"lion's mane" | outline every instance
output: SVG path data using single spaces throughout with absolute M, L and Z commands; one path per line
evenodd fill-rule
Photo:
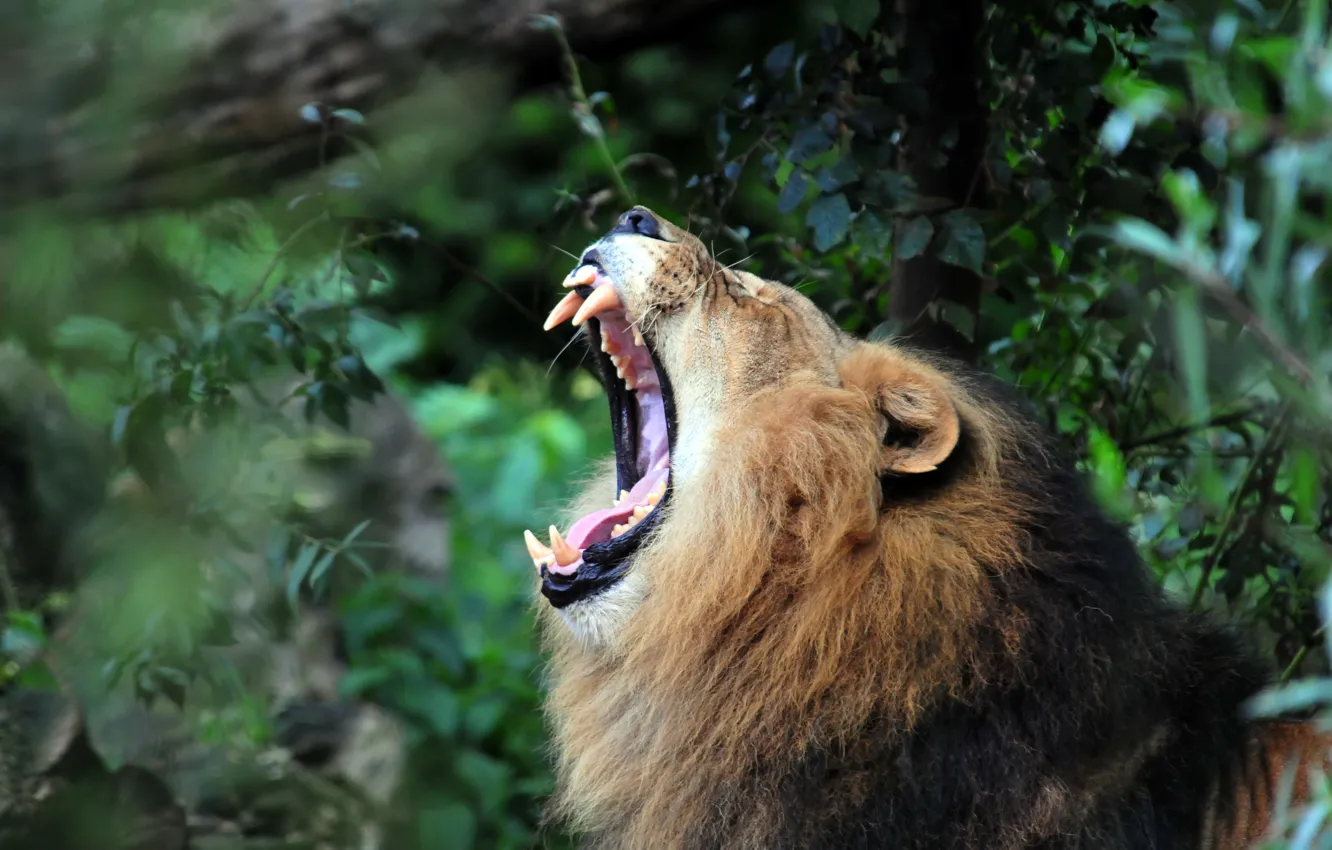
M 1201 801 L 1224 777 L 1246 734 L 1238 706 L 1264 684 L 1264 673 L 1230 634 L 1168 602 L 1137 556 L 1129 537 L 1092 505 L 1073 467 L 999 382 L 891 345 L 866 345 L 840 361 L 841 388 L 802 380 L 758 393 L 731 412 L 709 471 L 674 493 L 665 520 L 636 562 L 654 582 L 611 649 L 589 650 L 547 611 L 547 636 L 553 648 L 550 708 L 561 783 L 551 811 L 583 832 L 592 847 L 1154 848 L 1199 846 Z M 884 387 L 895 388 L 888 417 L 929 440 L 930 388 L 942 389 L 960 421 L 957 449 L 925 475 L 882 475 Z

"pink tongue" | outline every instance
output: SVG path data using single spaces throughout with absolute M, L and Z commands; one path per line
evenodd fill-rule
M 613 526 L 625 523 L 632 514 L 633 508 L 639 505 L 646 505 L 647 496 L 665 479 L 669 472 L 668 468 L 660 468 L 650 472 L 639 481 L 630 492 L 629 496 L 614 507 L 594 512 L 579 519 L 570 529 L 566 537 L 568 543 L 579 549 L 584 549 L 592 543 L 600 542 L 610 539 Z

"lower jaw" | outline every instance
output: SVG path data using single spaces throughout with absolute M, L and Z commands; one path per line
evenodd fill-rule
M 655 509 L 629 531 L 617 537 L 588 546 L 583 552 L 583 560 L 577 571 L 570 575 L 563 575 L 547 570 L 542 571 L 541 593 L 554 608 L 560 609 L 572 604 L 592 598 L 602 593 L 623 579 L 630 570 L 633 558 L 656 530 L 662 519 L 671 490 L 669 473 L 666 490 Z

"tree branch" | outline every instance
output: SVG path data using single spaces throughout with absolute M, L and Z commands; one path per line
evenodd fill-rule
M 177 5 L 160 0 L 125 0 L 130 14 L 42 15 L 39 0 L 18 0 L 0 12 L 0 207 L 6 215 L 22 205 L 52 201 L 81 212 L 107 212 L 155 206 L 191 205 L 218 197 L 268 190 L 274 181 L 314 168 L 319 160 L 320 127 L 301 118 L 301 107 L 314 102 L 368 113 L 418 88 L 430 72 L 512 64 L 529 83 L 558 81 L 560 59 L 554 39 L 531 25 L 533 14 L 558 15 L 573 49 L 603 58 L 634 46 L 666 38 L 701 15 L 737 8 L 737 3 L 710 0 L 464 0 L 215 0 Z

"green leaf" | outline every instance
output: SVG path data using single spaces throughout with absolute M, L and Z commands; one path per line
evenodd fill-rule
M 772 80 L 778 80 L 786 74 L 794 60 L 795 52 L 794 42 L 788 41 L 779 44 L 770 50 L 764 60 L 764 70 Z
M 854 225 L 854 239 L 861 249 L 870 255 L 882 258 L 887 253 L 892 237 L 892 232 L 889 225 L 873 212 L 865 209 L 857 218 Z
M 792 139 L 792 143 L 787 153 L 787 160 L 799 164 L 813 157 L 831 150 L 833 143 L 831 136 L 820 125 L 815 124 L 796 133 Z
M 1189 287 L 1179 291 L 1174 312 L 1176 340 L 1182 369 L 1187 387 L 1187 397 L 1191 413 L 1199 422 L 1207 418 L 1210 405 L 1206 382 L 1207 361 L 1205 327 L 1200 297 L 1197 288 Z
M 838 19 L 843 25 L 863 38 L 868 34 L 869 30 L 879 14 L 880 4 L 879 0 L 834 0 L 834 7 Z
M 314 543 L 307 543 L 301 549 L 292 565 L 288 580 L 287 591 L 287 599 L 292 608 L 296 607 L 300 587 L 309 573 L 319 552 L 319 546 Z
M 328 550 L 322 555 L 314 566 L 310 573 L 309 583 L 312 588 L 316 586 L 321 580 L 325 574 L 332 565 L 338 553 L 334 550 Z
M 934 228 L 928 217 L 921 215 L 898 223 L 896 231 L 895 258 L 902 260 L 909 260 L 921 254 L 929 244 L 934 234 Z
M 832 165 L 821 168 L 815 176 L 815 181 L 823 192 L 828 193 L 833 192 L 860 179 L 859 171 L 853 158 L 849 156 L 844 156 Z
M 339 679 L 337 687 L 339 695 L 345 697 L 353 697 L 358 696 L 388 682 L 393 677 L 393 671 L 385 667 L 379 666 L 359 667 L 350 669 Z
M 359 111 L 348 108 L 341 108 L 333 111 L 332 116 L 348 123 L 359 125 L 365 125 L 365 118 Z
M 446 846 L 455 850 L 470 850 L 475 846 L 477 826 L 475 815 L 468 806 L 461 803 L 453 803 L 437 808 L 423 808 L 418 816 L 419 846 L 426 847 Z
M 944 262 L 967 269 L 979 275 L 982 271 L 986 245 L 984 230 L 965 210 L 952 210 L 941 217 L 942 231 L 942 245 L 937 256 Z
M 1321 485 L 1318 455 L 1307 447 L 1299 447 L 1292 452 L 1290 497 L 1295 510 L 1295 517 L 1298 524 L 1312 525 L 1315 521 Z
M 777 204 L 777 211 L 784 215 L 789 214 L 795 210 L 805 198 L 809 184 L 808 175 L 804 170 L 797 168 L 790 175 L 780 193 Z
M 1116 443 L 1106 432 L 1094 426 L 1089 430 L 1088 444 L 1094 489 L 1098 502 L 1109 509 L 1117 511 L 1123 507 L 1127 480 L 1127 469 L 1125 460 Z
M 343 547 L 348 545 L 353 541 L 372 523 L 373 519 L 366 519 L 357 524 L 341 541 Z
M 1275 716 L 1318 706 L 1332 701 L 1332 679 L 1322 677 L 1303 680 L 1263 691 L 1248 701 L 1244 708 L 1246 714 L 1251 717 Z
M 844 194 L 838 193 L 833 195 L 823 195 L 812 203 L 806 217 L 806 224 L 814 230 L 814 247 L 821 252 L 826 252 L 844 239 L 850 224 L 851 212 L 848 201 Z
M 441 737 L 448 738 L 453 736 L 457 731 L 461 720 L 462 712 L 457 696 L 447 688 L 439 686 L 416 690 L 404 701 L 412 710 L 427 721 L 434 732 Z
M 1143 253 L 1174 266 L 1181 267 L 1187 259 L 1185 252 L 1163 231 L 1154 225 L 1140 219 L 1123 219 L 1116 222 L 1110 232 L 1111 237 L 1123 247 Z

